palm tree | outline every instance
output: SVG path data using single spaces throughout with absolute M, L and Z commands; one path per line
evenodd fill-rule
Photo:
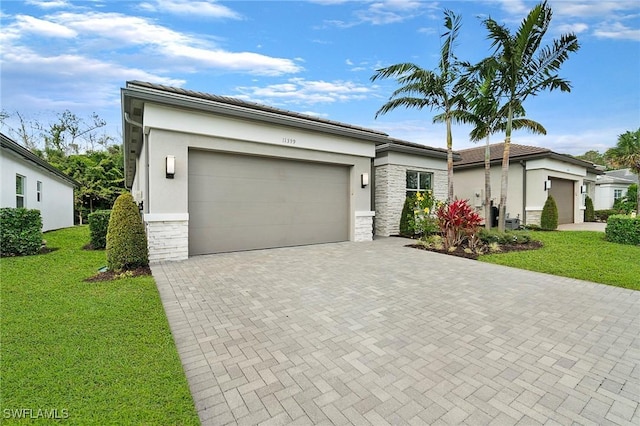
M 426 107 L 443 111 L 443 113 L 433 118 L 433 122 L 444 121 L 446 125 L 448 182 L 448 199 L 453 201 L 453 157 L 451 124 L 458 109 L 463 109 L 465 99 L 461 90 L 459 64 L 453 52 L 453 48 L 461 25 L 461 18 L 449 10 L 444 10 L 446 31 L 442 36 L 444 42 L 441 48 L 440 61 L 437 71 L 426 70 L 413 63 L 400 63 L 376 70 L 375 74 L 371 78 L 372 82 L 382 78 L 394 77 L 400 86 L 392 94 L 389 99 L 376 113 L 376 118 L 398 107 L 422 109 Z
M 512 35 L 509 29 L 490 18 L 484 20 L 483 22 L 488 31 L 494 53 L 486 62 L 496 69 L 499 82 L 499 96 L 506 99 L 507 120 L 505 130 L 505 138 L 502 165 L 499 230 L 504 231 L 505 225 L 508 183 L 509 155 L 514 116 L 520 110 L 527 97 L 536 95 L 541 91 L 558 89 L 564 92 L 570 92 L 571 88 L 570 82 L 559 77 L 557 73 L 562 65 L 568 58 L 570 53 L 578 51 L 579 47 L 576 35 L 571 33 L 561 35 L 559 39 L 554 39 L 550 45 L 541 47 L 542 41 L 549 27 L 552 17 L 551 7 L 544 1 L 533 8 L 521 24 L 516 33 Z
M 475 125 L 470 133 L 470 140 L 476 142 L 484 138 L 486 140 L 484 161 L 485 169 L 485 195 L 484 199 L 485 211 L 485 225 L 486 229 L 491 229 L 491 198 L 492 192 L 490 174 L 490 135 L 506 129 L 508 108 L 504 105 L 500 108 L 499 101 L 496 96 L 497 91 L 495 87 L 496 79 L 495 69 L 482 62 L 474 66 L 464 65 L 469 71 L 469 75 L 465 77 L 469 82 L 464 86 L 468 89 L 467 98 L 469 109 L 459 113 L 467 116 L 462 121 Z M 524 129 L 536 134 L 546 135 L 546 130 L 540 123 L 523 117 L 526 113 L 522 107 L 515 111 L 512 121 L 512 129 Z
M 627 167 L 640 178 L 640 128 L 635 131 L 628 131 L 618 136 L 618 140 L 616 147 L 608 149 L 605 155 L 616 167 Z M 640 195 L 638 199 L 637 211 L 640 215 Z

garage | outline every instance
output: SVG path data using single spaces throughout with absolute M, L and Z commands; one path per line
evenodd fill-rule
M 189 255 L 193 255 L 343 241 L 349 240 L 349 212 L 350 166 L 345 165 L 295 160 L 282 158 L 190 149 L 188 155 Z
M 548 194 L 553 197 L 556 203 L 558 210 L 558 224 L 563 224 L 574 223 L 574 181 L 570 180 L 555 178 L 550 177 L 551 187 Z

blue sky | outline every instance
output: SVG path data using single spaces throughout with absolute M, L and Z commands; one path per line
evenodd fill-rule
M 462 28 L 456 51 L 459 58 L 474 62 L 490 54 L 490 47 L 481 20 L 488 16 L 515 29 L 535 2 L 519 0 L 437 1 L 394 0 L 390 1 L 232 1 L 228 2 L 173 0 L 122 1 L 4 0 L 1 4 L 1 109 L 49 124 L 65 108 L 85 118 L 94 111 L 109 123 L 108 132 L 117 137 L 121 131 L 119 88 L 128 80 L 141 80 L 234 97 L 388 132 L 391 136 L 436 147 L 445 147 L 445 130 L 442 124 L 432 124 L 433 111 L 399 109 L 375 119 L 375 113 L 396 87 L 392 80 L 369 82 L 376 69 L 399 62 L 413 62 L 426 69 L 436 69 L 445 8 L 462 15 Z M 580 154 L 592 149 L 602 151 L 616 144 L 618 134 L 640 127 L 640 1 L 604 1 L 550 0 L 555 15 L 548 35 L 553 38 L 571 30 L 576 33 L 582 48 L 565 63 L 560 75 L 573 83 L 572 93 L 543 93 L 525 103 L 528 116 L 548 128 L 546 137 L 516 132 L 513 142 L 546 147 L 561 153 Z M 473 147 L 466 127 L 454 127 L 454 149 Z M 2 131 L 16 125 L 15 117 L 9 120 Z M 504 137 L 495 134 L 491 140 L 498 143 Z

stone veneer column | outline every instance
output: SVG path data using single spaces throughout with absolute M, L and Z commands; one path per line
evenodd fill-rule
M 373 218 L 375 215 L 375 211 L 355 211 L 355 230 L 354 241 L 372 241 L 373 237 Z
M 189 252 L 188 243 L 188 214 L 145 214 L 144 218 L 146 229 L 149 252 L 149 259 L 150 263 L 155 263 L 163 261 L 187 260 Z

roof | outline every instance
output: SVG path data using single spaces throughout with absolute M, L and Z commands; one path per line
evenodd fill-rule
M 389 142 L 382 144 L 376 146 L 376 152 L 381 152 L 392 151 L 437 158 L 447 158 L 447 149 L 432 147 L 407 141 L 390 137 L 388 138 Z M 454 151 L 453 156 L 454 161 L 461 160 L 459 153 Z
M 569 155 L 557 153 L 545 148 L 511 143 L 509 156 L 510 162 L 522 160 L 545 158 L 550 158 L 580 166 L 584 167 L 594 174 L 602 174 L 593 163 L 587 161 L 581 160 Z M 485 151 L 486 145 L 476 147 L 457 151 L 461 157 L 460 161 L 454 163 L 454 169 L 463 169 L 484 166 Z M 501 163 L 504 150 L 504 143 L 490 144 L 490 160 L 491 164 L 497 164 Z
M 0 132 L 0 145 L 2 148 L 6 148 L 30 162 L 66 181 L 77 188 L 81 184 L 79 183 L 56 168 L 27 149 L 23 147 L 5 135 Z
M 143 106 L 145 102 L 152 102 L 182 108 L 215 113 L 232 117 L 255 120 L 336 134 L 382 144 L 388 142 L 388 135 L 384 132 L 308 115 L 233 98 L 140 81 L 128 81 L 125 88 L 121 88 L 124 137 L 125 173 L 125 184 L 129 187 L 132 183 L 136 165 L 136 157 L 142 145 L 143 137 L 141 127 L 143 120 Z
M 639 176 L 635 174 L 628 168 L 624 169 L 614 170 L 604 172 L 605 176 L 618 180 L 629 181 L 632 183 L 639 183 Z

